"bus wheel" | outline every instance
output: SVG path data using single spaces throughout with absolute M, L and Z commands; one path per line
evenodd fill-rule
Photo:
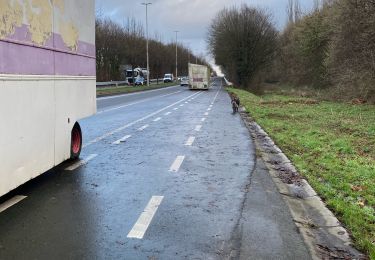
M 82 134 L 80 126 L 77 121 L 72 129 L 71 136 L 71 154 L 70 158 L 72 159 L 76 159 L 79 158 L 81 152 L 82 146 Z

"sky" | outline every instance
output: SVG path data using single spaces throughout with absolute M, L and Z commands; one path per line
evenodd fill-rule
M 207 51 L 206 39 L 208 29 L 212 20 L 218 12 L 225 7 L 240 6 L 245 3 L 250 6 L 258 7 L 267 9 L 272 15 L 275 26 L 280 30 L 284 27 L 287 20 L 286 11 L 288 0 L 96 0 L 96 11 L 102 16 L 110 18 L 114 21 L 123 24 L 129 18 L 134 18 L 141 23 L 145 25 L 146 15 L 145 6 L 140 3 L 147 2 L 153 3 L 148 6 L 149 32 L 149 36 L 154 38 L 156 34 L 163 42 L 167 43 L 175 41 L 175 31 L 179 31 L 178 36 L 178 43 L 190 48 L 195 55 L 202 55 L 214 66 L 214 61 Z M 313 4 L 313 0 L 300 0 L 302 10 L 306 12 L 312 8 Z

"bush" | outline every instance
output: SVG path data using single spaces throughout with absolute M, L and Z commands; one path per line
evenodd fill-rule
M 321 88 L 328 87 L 331 98 L 345 100 L 357 98 L 369 101 L 375 102 L 375 2 L 366 0 L 336 0 L 313 12 L 303 17 L 295 23 L 290 23 L 280 36 L 280 46 L 275 70 L 280 71 L 280 79 L 285 83 L 291 83 L 297 85 L 305 85 L 315 88 Z
M 348 98 L 361 98 L 375 102 L 375 1 L 363 0 L 344 0 L 338 1 L 333 5 L 334 13 L 333 17 L 334 31 L 332 42 L 330 67 L 332 76 L 332 80 L 338 90 Z

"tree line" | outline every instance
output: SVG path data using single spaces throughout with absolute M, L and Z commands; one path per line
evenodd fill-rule
M 364 101 L 375 102 L 375 0 L 315 0 L 315 9 L 307 14 L 302 14 L 298 0 L 290 0 L 287 8 L 288 16 L 288 24 L 281 32 L 277 31 L 271 20 L 269 13 L 263 10 L 245 6 L 239 8 L 225 9 L 218 14 L 210 26 L 208 41 L 210 50 L 231 81 L 244 88 L 257 92 L 261 91 L 260 87 L 264 81 L 278 81 L 284 84 L 291 84 L 297 87 L 309 87 L 313 92 L 324 91 L 333 99 L 359 99 Z
M 108 18 L 99 18 L 96 19 L 96 55 L 97 81 L 103 81 L 120 80 L 124 78 L 122 69 L 124 65 L 129 65 L 134 68 L 138 67 L 147 68 L 146 45 L 146 39 L 143 26 L 134 19 L 128 19 L 122 26 Z M 149 40 L 149 54 L 150 78 L 162 78 L 164 74 L 169 73 L 175 74 L 176 62 L 176 42 L 164 43 L 156 36 Z M 180 43 L 177 44 L 178 56 L 178 75 L 188 75 L 188 62 L 203 64 L 207 64 L 206 60 L 193 54 L 189 49 Z

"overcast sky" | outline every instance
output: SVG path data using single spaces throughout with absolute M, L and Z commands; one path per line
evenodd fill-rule
M 196 54 L 202 54 L 207 57 L 206 39 L 207 31 L 211 21 L 219 11 L 225 7 L 239 6 L 243 3 L 253 6 L 268 9 L 272 14 L 275 25 L 280 29 L 285 25 L 286 19 L 286 8 L 288 0 L 146 0 L 152 3 L 149 7 L 149 33 L 151 37 L 157 34 L 162 37 L 163 42 L 168 42 L 175 41 L 175 35 L 174 31 L 179 30 L 178 41 L 191 49 Z M 108 17 L 121 24 L 129 18 L 134 18 L 145 24 L 145 8 L 141 3 L 146 1 L 138 0 L 96 0 L 96 9 L 104 16 Z M 314 0 L 300 0 L 301 4 L 304 11 L 311 9 Z

